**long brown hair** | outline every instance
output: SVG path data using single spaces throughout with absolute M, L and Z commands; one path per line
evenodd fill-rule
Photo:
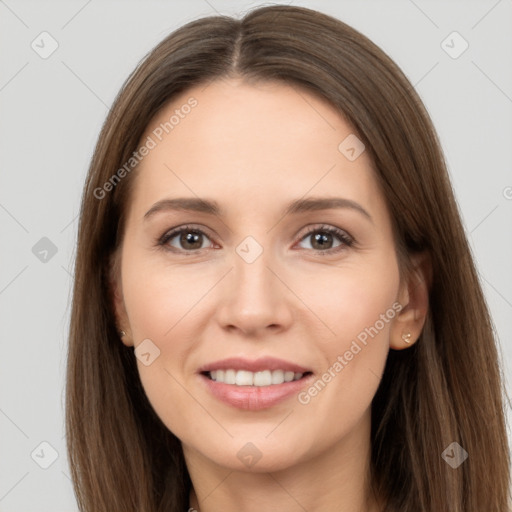
M 149 53 L 123 85 L 105 121 L 92 159 L 83 194 L 79 227 L 69 342 L 66 399 L 67 446 L 73 482 L 80 510 L 88 512 L 147 512 L 187 510 L 190 482 L 179 440 L 163 425 L 150 405 L 139 380 L 134 354 L 119 341 L 109 287 L 110 257 L 121 242 L 136 167 L 106 191 L 105 183 L 130 159 L 151 119 L 167 102 L 190 87 L 220 78 L 234 76 L 249 80 L 280 80 L 326 99 L 349 121 L 369 152 L 393 221 L 401 268 L 407 268 L 410 255 L 425 250 L 433 263 L 429 313 L 419 341 L 405 350 L 390 350 L 381 384 L 372 403 L 371 482 L 374 490 L 386 500 L 385 511 L 416 512 L 504 512 L 509 510 L 509 454 L 505 423 L 503 381 L 490 317 L 464 231 L 438 140 L 428 115 L 415 90 L 395 63 L 366 37 L 337 19 L 310 9 L 286 6 L 269 6 L 249 11 L 241 20 L 219 15 L 193 21 L 173 32 Z M 455 441 L 470 455 L 457 469 L 446 463 L 441 453 Z

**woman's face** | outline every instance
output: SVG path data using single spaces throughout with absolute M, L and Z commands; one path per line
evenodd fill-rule
M 390 217 L 377 184 L 370 159 L 351 128 L 330 105 L 305 91 L 280 83 L 248 84 L 233 79 L 215 81 L 186 91 L 160 112 L 147 129 L 141 143 L 145 145 L 129 209 L 121 257 L 117 309 L 121 325 L 128 333 L 126 344 L 135 346 L 139 373 L 148 398 L 161 420 L 182 442 L 187 456 L 228 468 L 267 471 L 289 467 L 340 447 L 353 447 L 354 455 L 369 437 L 370 405 L 380 381 L 390 344 L 396 333 L 401 291 Z M 197 208 L 200 199 L 217 206 Z M 184 205 L 171 207 L 178 197 Z

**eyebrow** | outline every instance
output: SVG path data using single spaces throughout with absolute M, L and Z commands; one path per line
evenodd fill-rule
M 334 197 L 330 198 L 318 197 L 303 199 L 298 199 L 287 204 L 282 212 L 282 216 L 306 212 L 333 209 L 350 209 L 359 212 L 369 220 L 373 222 L 371 215 L 358 203 L 352 200 Z M 223 216 L 224 212 L 216 201 L 207 199 L 195 198 L 169 198 L 158 201 L 148 210 L 144 216 L 145 221 L 159 212 L 166 211 L 180 211 L 197 212 L 209 214 L 217 216 Z

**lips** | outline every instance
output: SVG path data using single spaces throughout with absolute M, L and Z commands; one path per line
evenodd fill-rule
M 200 379 L 206 387 L 216 398 L 225 403 L 236 408 L 255 411 L 269 408 L 296 394 L 311 381 L 313 376 L 310 370 L 300 365 L 283 360 L 269 357 L 265 357 L 255 360 L 249 360 L 241 358 L 229 358 L 204 365 L 198 371 Z
M 198 369 L 199 373 L 208 372 L 219 370 L 228 370 L 232 369 L 236 371 L 243 370 L 255 373 L 267 370 L 273 371 L 276 370 L 280 370 L 303 374 L 312 371 L 307 368 L 284 360 L 271 357 L 264 357 L 254 360 L 250 360 L 242 358 L 229 358 L 213 362 L 205 365 Z

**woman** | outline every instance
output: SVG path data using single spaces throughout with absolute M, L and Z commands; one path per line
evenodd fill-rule
M 366 37 L 332 17 L 300 7 L 272 6 L 253 10 L 240 20 L 219 16 L 192 21 L 163 40 L 133 72 L 118 95 L 99 137 L 85 186 L 80 220 L 68 362 L 67 405 L 68 452 L 77 499 L 83 511 L 286 510 L 331 511 L 509 511 L 509 463 L 498 358 L 489 315 L 468 246 L 435 131 L 417 94 L 397 66 Z

